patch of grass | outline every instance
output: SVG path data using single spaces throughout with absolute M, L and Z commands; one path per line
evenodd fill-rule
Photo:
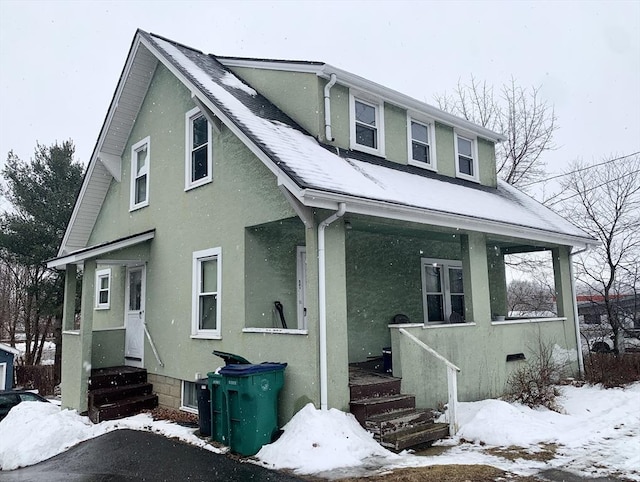
M 538 478 L 518 476 L 487 465 L 436 465 L 434 466 L 409 468 L 399 469 L 394 471 L 365 478 L 352 478 L 340 479 L 340 482 L 355 482 L 364 480 L 368 482 L 462 482 L 460 481 L 479 482 L 511 481 L 524 482 L 538 482 Z
M 538 446 L 539 450 L 533 451 L 518 446 L 502 447 L 494 447 L 485 449 L 484 451 L 489 454 L 509 460 L 513 462 L 519 459 L 531 461 L 547 462 L 555 458 L 558 445 L 550 443 L 551 444 L 541 444 Z

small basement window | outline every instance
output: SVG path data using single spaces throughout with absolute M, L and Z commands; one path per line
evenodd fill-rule
M 181 410 L 193 413 L 198 413 L 197 386 L 196 382 L 182 381 L 181 402 Z

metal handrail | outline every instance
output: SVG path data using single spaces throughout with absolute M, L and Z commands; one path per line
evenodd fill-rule
M 143 321 L 143 325 L 145 333 L 150 344 L 153 352 L 158 363 L 161 367 L 165 367 L 159 356 L 157 349 L 149 331 L 147 327 L 147 323 Z
M 458 431 L 457 416 L 457 407 L 458 403 L 457 396 L 457 373 L 462 370 L 432 348 L 427 345 L 416 337 L 408 332 L 403 327 L 398 331 L 413 341 L 426 351 L 437 359 L 441 361 L 446 365 L 447 369 L 448 401 L 448 410 L 449 432 L 451 436 L 455 435 Z

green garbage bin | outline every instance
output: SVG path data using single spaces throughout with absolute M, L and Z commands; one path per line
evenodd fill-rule
M 208 386 L 210 397 L 210 436 L 212 440 L 228 445 L 226 425 L 226 413 L 223 413 L 223 402 L 222 375 L 212 372 L 207 373 L 208 379 Z
M 231 364 L 224 367 L 219 372 L 222 377 L 223 395 L 223 412 L 226 412 L 226 427 L 228 444 L 233 452 L 246 456 L 257 454 L 262 446 L 271 442 L 278 429 L 277 421 L 278 411 L 278 395 L 284 383 L 284 373 L 287 363 L 263 363 L 261 364 Z

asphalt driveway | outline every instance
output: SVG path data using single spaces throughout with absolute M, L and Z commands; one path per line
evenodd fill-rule
M 160 435 L 147 432 L 122 429 L 114 431 L 93 439 L 83 442 L 52 458 L 32 466 L 12 471 L 0 471 L 0 481 L 53 481 L 179 481 L 248 481 L 291 482 L 305 480 L 279 472 L 267 470 L 254 464 L 241 461 L 228 456 L 218 454 Z

